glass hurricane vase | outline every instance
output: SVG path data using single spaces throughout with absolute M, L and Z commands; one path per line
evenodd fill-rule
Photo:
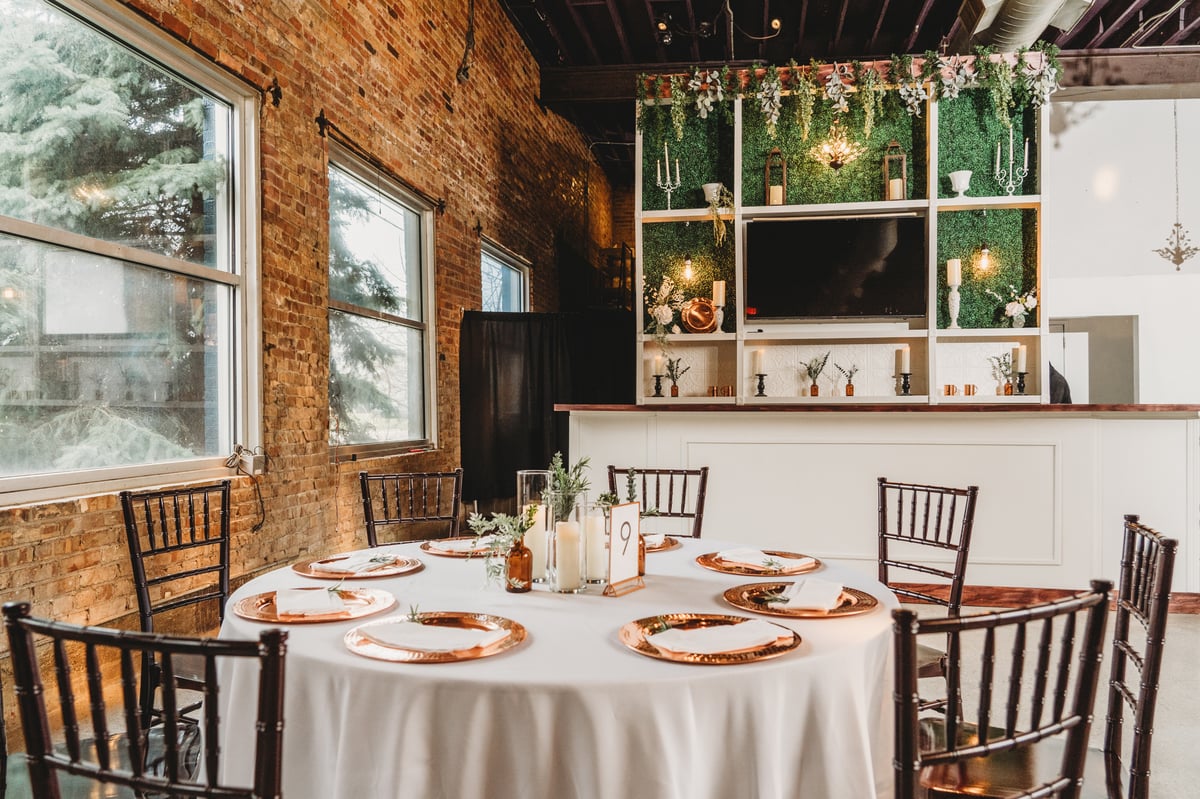
M 586 570 L 586 542 L 584 536 L 584 494 L 574 496 L 547 491 L 545 495 L 550 521 L 547 528 L 547 580 L 550 590 L 561 593 L 576 593 L 584 590 Z

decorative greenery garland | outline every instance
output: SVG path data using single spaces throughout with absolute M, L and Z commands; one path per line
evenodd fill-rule
M 1005 127 L 1011 126 L 1013 114 L 1046 104 L 1057 89 L 1061 68 L 1056 45 L 1040 41 L 1031 48 L 1018 50 L 1012 58 L 987 47 L 976 48 L 974 61 L 962 56 L 943 57 L 931 51 L 923 53 L 918 70 L 913 55 L 893 55 L 888 63 L 887 83 L 877 66 L 857 62 L 826 65 L 814 60 L 805 68 L 791 60 L 782 72 L 779 67 L 755 65 L 748 70 L 694 68 L 690 75 L 638 76 L 638 130 L 642 130 L 645 118 L 641 106 L 671 101 L 671 121 L 677 140 L 681 140 L 690 114 L 701 120 L 718 111 L 726 122 L 732 119 L 732 101 L 739 96 L 756 100 L 745 107 L 764 117 L 769 135 L 774 138 L 785 92 L 796 96 L 795 113 L 803 140 L 807 140 L 818 101 L 845 114 L 853 105 L 862 113 L 864 138 L 869 138 L 878 117 L 886 112 L 885 97 L 892 96 L 901 101 L 892 105 L 918 117 L 929 97 L 952 99 L 963 89 L 977 87 L 987 89 L 995 114 Z M 1029 59 L 1028 53 L 1037 53 L 1041 58 Z

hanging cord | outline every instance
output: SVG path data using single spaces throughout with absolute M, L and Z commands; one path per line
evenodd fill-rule
M 239 445 L 235 445 L 233 453 L 225 460 L 226 467 L 235 469 L 236 473 L 246 476 L 250 479 L 254 487 L 258 508 L 258 521 L 251 527 L 251 532 L 257 532 L 264 526 L 266 518 L 264 500 L 258 476 L 246 471 L 242 465 L 242 453 L 248 453 L 255 456 L 261 455 L 264 459 L 264 469 L 269 468 L 271 458 L 261 446 L 252 449 Z
M 465 83 L 469 78 L 469 72 L 471 65 L 471 57 L 475 44 L 475 0 L 468 0 L 468 18 L 464 50 L 460 64 L 456 73 L 456 78 L 459 83 Z

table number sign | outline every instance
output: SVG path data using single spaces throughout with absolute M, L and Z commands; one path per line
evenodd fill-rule
M 604 591 L 605 596 L 619 596 L 644 587 L 644 582 L 638 573 L 638 542 L 639 538 L 640 506 L 638 502 L 612 505 L 609 546 L 609 582 Z

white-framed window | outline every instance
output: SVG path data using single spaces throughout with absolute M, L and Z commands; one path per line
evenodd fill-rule
M 0 0 L 0 51 L 9 54 L 0 82 L 6 112 L 0 115 L 0 505 L 229 474 L 223 463 L 236 442 L 252 447 L 260 444 L 256 125 L 259 94 L 211 66 L 123 7 L 91 0 Z
M 433 351 L 436 340 L 433 322 L 434 207 L 425 199 L 330 140 L 329 183 L 329 293 L 330 374 L 329 381 L 330 443 L 338 458 L 353 454 L 384 454 L 432 445 L 436 441 Z
M 481 250 L 481 265 L 482 311 L 523 312 L 529 310 L 529 266 L 528 262 L 488 241 L 483 239 Z

